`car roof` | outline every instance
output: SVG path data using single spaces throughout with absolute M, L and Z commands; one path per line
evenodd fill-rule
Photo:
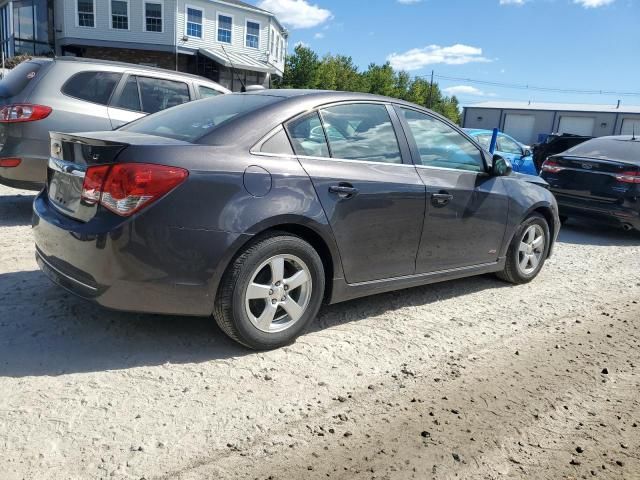
M 124 69 L 133 69 L 159 73 L 169 76 L 175 76 L 184 77 L 203 82 L 213 83 L 218 84 L 215 82 L 205 77 L 187 73 L 156 67 L 142 65 L 130 63 L 114 61 L 97 59 L 66 56 L 59 56 L 52 59 L 40 58 L 34 58 L 29 61 L 47 62 L 45 61 L 62 62 L 66 62 L 81 63 L 89 65 L 103 65 L 117 67 Z
M 599 159 L 616 160 L 640 166 L 640 134 L 634 138 L 630 135 L 621 135 L 619 136 L 610 136 L 598 137 L 587 141 L 575 146 L 563 153 L 558 154 L 559 157 L 563 155 Z

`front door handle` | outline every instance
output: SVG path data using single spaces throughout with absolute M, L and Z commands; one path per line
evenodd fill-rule
M 454 196 L 448 192 L 442 191 L 442 192 L 431 194 L 431 202 L 433 206 L 438 207 L 443 207 L 450 203 L 453 200 Z
M 340 184 L 338 185 L 333 185 L 329 187 L 329 192 L 337 194 L 342 198 L 350 198 L 354 196 L 358 193 L 358 189 L 349 184 Z

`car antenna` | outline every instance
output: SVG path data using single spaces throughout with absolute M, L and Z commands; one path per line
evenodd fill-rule
M 638 140 L 636 139 L 635 130 L 635 122 L 632 126 L 632 136 L 631 140 L 634 141 Z
M 224 46 L 221 46 L 224 53 L 227 58 L 228 61 L 231 66 L 233 72 L 236 76 L 237 78 L 240 82 L 242 86 L 241 92 L 246 92 L 246 86 L 244 82 L 240 76 L 236 71 L 235 67 L 231 59 Z

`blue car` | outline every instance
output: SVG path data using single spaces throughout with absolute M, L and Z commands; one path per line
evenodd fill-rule
M 534 175 L 538 175 L 535 165 L 532 153 L 529 148 L 521 144 L 511 137 L 499 131 L 498 135 L 496 148 L 494 153 L 498 154 L 510 161 L 514 171 L 525 174 Z M 484 149 L 489 150 L 493 133 L 491 130 L 477 129 L 465 129 L 467 133 L 475 139 Z

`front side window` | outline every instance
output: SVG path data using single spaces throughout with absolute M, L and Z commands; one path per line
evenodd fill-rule
M 186 32 L 187 36 L 202 38 L 203 12 L 202 10 L 189 7 L 187 7 L 187 15 Z
M 483 134 L 475 137 L 476 141 L 484 148 L 489 152 L 491 141 L 492 136 Z
M 247 21 L 246 26 L 246 46 L 250 48 L 255 48 L 255 49 L 259 48 L 260 24 L 255 22 Z
M 222 15 L 218 15 L 218 23 L 217 38 L 219 42 L 231 44 L 232 40 L 232 27 L 233 21 L 230 16 Z
M 129 26 L 128 17 L 128 2 L 125 0 L 111 0 L 112 29 L 121 29 L 128 30 Z
M 138 81 L 143 112 L 150 114 L 189 102 L 190 100 L 188 85 L 186 83 L 149 77 L 138 77 Z
M 163 32 L 162 3 L 145 2 L 145 30 L 148 32 Z
M 122 75 L 123 74 L 112 72 L 81 72 L 71 77 L 63 86 L 61 90 L 63 94 L 86 101 L 103 105 L 108 105 L 110 99 L 112 94 Z
M 445 123 L 429 115 L 409 109 L 399 108 L 400 112 L 406 121 L 417 146 L 421 165 L 478 172 L 484 171 L 484 164 L 481 152 L 478 148 L 460 133 Z
M 352 104 L 326 108 L 321 111 L 332 158 L 398 164 L 402 163 L 401 153 L 394 129 L 386 106 L 375 104 Z
M 329 152 L 326 139 L 321 120 L 317 112 L 315 112 L 295 120 L 287 124 L 287 129 L 295 154 L 302 156 L 320 157 L 329 158 Z
M 83 27 L 95 27 L 95 17 L 94 4 L 93 0 L 77 0 L 78 26 Z
M 521 147 L 513 140 L 507 137 L 503 136 L 498 136 L 498 146 L 497 150 L 504 153 L 519 155 L 523 154 Z

